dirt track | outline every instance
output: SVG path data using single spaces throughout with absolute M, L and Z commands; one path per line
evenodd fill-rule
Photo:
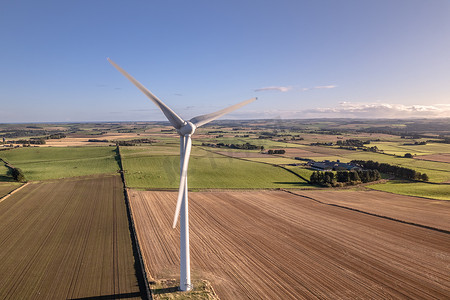
M 344 209 L 318 203 L 312 200 L 283 192 L 200 192 L 190 194 L 191 253 L 193 277 L 209 279 L 221 299 L 309 299 L 313 298 L 340 299 L 432 298 L 448 299 L 450 288 L 448 279 L 450 260 L 450 235 Z M 178 276 L 179 230 L 170 229 L 177 193 L 169 192 L 129 192 L 138 233 L 149 273 L 157 279 Z

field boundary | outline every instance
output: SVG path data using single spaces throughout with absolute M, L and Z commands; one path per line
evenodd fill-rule
M 375 182 L 365 183 L 368 185 L 364 188 L 374 191 L 382 192 L 391 194 L 396 195 L 401 195 L 429 200 L 438 201 L 450 201 L 450 200 L 443 199 L 439 199 L 422 196 L 416 195 L 406 194 L 400 193 L 396 193 L 392 191 L 383 190 L 379 190 L 371 187 L 371 185 L 382 184 L 387 183 L 387 181 L 385 182 Z M 450 185 L 450 182 L 446 183 L 427 182 L 413 181 L 405 182 L 406 183 L 411 183 L 416 182 L 433 185 Z
M 11 191 L 4 196 L 0 198 L 0 202 L 4 201 L 6 199 L 15 193 L 29 184 L 29 182 L 28 182 L 24 184 Z
M 244 158 L 231 156 L 221 153 L 210 150 L 203 147 L 199 147 L 203 150 L 216 154 L 227 157 L 240 160 L 249 162 L 265 164 L 268 165 L 281 168 L 282 169 L 289 172 L 308 183 L 310 183 L 310 181 L 302 176 L 287 168 L 281 165 L 269 163 L 267 162 L 258 161 L 248 160 Z
M 415 156 L 413 159 L 424 161 L 428 161 L 444 163 L 450 163 L 450 162 L 436 160 L 430 159 L 426 159 L 419 157 L 423 155 L 418 155 L 420 156 Z M 435 154 L 431 154 L 432 155 L 444 155 L 448 153 L 433 153 Z M 424 156 L 429 155 L 429 154 L 425 154 Z
M 4 166 L 9 169 L 11 170 L 12 169 L 16 169 L 16 167 L 15 167 L 10 163 L 4 159 L 2 158 L 0 158 L 0 161 L 3 162 Z
M 141 290 L 145 291 L 145 295 L 142 295 L 144 299 L 152 300 L 153 299 L 149 285 L 147 274 L 145 270 L 143 258 L 137 235 L 130 202 L 125 178 L 119 146 L 117 146 L 116 151 L 116 159 L 119 165 L 120 170 L 120 174 L 123 186 L 123 191 L 126 203 L 128 220 L 133 249 L 133 253 L 135 257 L 135 268 L 137 275 L 139 285 Z
M 397 222 L 422 228 L 431 230 L 443 233 L 448 234 L 450 235 L 450 231 L 448 230 L 438 228 L 421 224 L 407 221 L 373 213 L 354 208 L 349 207 L 337 204 L 327 203 L 313 198 L 309 196 L 303 195 L 298 194 L 292 191 L 282 189 L 284 192 L 312 200 L 320 204 L 344 209 L 360 213 L 377 217 Z

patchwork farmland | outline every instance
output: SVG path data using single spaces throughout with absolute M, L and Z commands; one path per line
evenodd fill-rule
M 448 298 L 450 287 L 447 279 L 450 254 L 450 200 L 450 193 L 449 144 L 436 137 L 404 138 L 399 135 L 359 132 L 359 124 L 312 123 L 284 125 L 264 120 L 199 128 L 193 146 L 189 169 L 192 275 L 195 280 L 209 280 L 221 299 L 376 298 Z M 3 135 L 25 134 L 0 145 L 0 157 L 23 171 L 28 184 L 15 182 L 5 165 L 0 165 L 0 299 L 79 299 L 140 298 L 121 183 L 117 173 L 121 160 L 127 187 L 141 191 L 129 190 L 147 270 L 154 279 L 171 281 L 172 289 L 152 284 L 158 293 L 165 289 L 171 298 L 179 275 L 179 231 L 171 228 L 179 179 L 179 137 L 169 126 L 143 123 L 30 125 L 3 125 Z M 308 181 L 313 171 L 306 166 L 307 159 L 350 161 L 354 159 L 370 159 L 427 173 L 430 182 L 411 181 L 385 174 L 380 182 L 341 188 L 326 188 L 312 185 Z M 381 151 L 351 150 L 328 144 L 348 139 L 367 141 Z M 44 145 L 23 145 L 14 140 L 44 138 L 51 133 L 68 135 L 64 138 L 48 139 Z M 257 146 L 256 150 L 235 149 L 230 146 L 216 147 L 218 143 L 241 145 L 248 143 Z M 285 149 L 285 154 L 269 154 L 269 150 Z M 332 133 L 349 126 L 355 129 Z M 406 151 L 414 154 L 412 158 L 404 157 Z M 120 158 L 115 144 L 120 141 Z M 267 189 L 288 189 L 288 191 L 267 191 Z
M 29 184 L 0 203 L 0 299 L 67 299 L 95 297 L 99 299 L 122 298 L 140 299 L 141 294 L 135 272 L 133 252 L 121 180 L 118 175 L 98 175 L 93 176 L 43 182 Z
M 333 299 L 371 299 L 402 298 L 443 299 L 447 297 L 450 286 L 448 279 L 448 266 L 450 262 L 450 238 L 448 233 L 424 228 L 317 202 L 313 199 L 280 191 L 228 192 L 190 192 L 189 210 L 191 227 L 190 237 L 193 278 L 209 278 L 221 299 L 308 299 L 312 298 Z M 135 191 L 129 190 L 130 200 L 147 270 L 155 280 L 178 277 L 179 251 L 179 232 L 170 228 L 176 200 L 176 192 Z M 408 205 L 417 211 L 427 204 L 429 200 L 420 199 Z M 426 208 L 431 215 L 443 208 L 448 211 L 448 205 L 444 207 Z

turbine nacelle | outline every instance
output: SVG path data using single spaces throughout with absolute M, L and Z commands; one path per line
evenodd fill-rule
M 181 136 L 192 135 L 195 131 L 197 127 L 192 122 L 188 121 L 180 128 L 176 130 Z

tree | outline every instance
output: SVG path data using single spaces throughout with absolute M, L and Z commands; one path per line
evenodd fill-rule
M 334 173 L 330 171 L 326 171 L 325 174 L 325 181 L 324 179 L 325 183 L 327 183 L 332 184 L 334 180 Z
M 336 178 L 338 182 L 342 182 L 344 183 L 349 182 L 349 176 L 348 171 L 338 171 L 336 174 Z
M 316 184 L 318 183 L 318 174 L 317 172 L 313 172 L 310 177 L 310 182 Z
M 25 177 L 21 169 L 17 168 L 12 168 L 10 167 L 8 171 L 8 174 L 15 180 L 19 182 L 26 182 Z
M 364 168 L 369 169 L 377 170 L 382 173 L 391 174 L 396 176 L 397 177 L 403 178 L 411 180 L 414 180 L 419 176 L 415 170 L 385 163 L 380 163 L 372 161 L 353 160 L 352 163 L 356 164 Z
M 361 180 L 357 172 L 355 171 L 350 171 L 349 173 L 350 181 L 355 182 L 361 181 Z
M 371 181 L 376 181 L 381 179 L 381 175 L 378 170 L 368 170 L 370 171 L 370 175 Z
M 326 173 L 324 174 L 323 183 L 326 184 L 327 184 L 331 182 L 331 180 L 330 176 Z
M 403 155 L 405 156 L 403 157 L 408 158 L 413 158 L 413 155 L 411 153 L 407 153 Z

